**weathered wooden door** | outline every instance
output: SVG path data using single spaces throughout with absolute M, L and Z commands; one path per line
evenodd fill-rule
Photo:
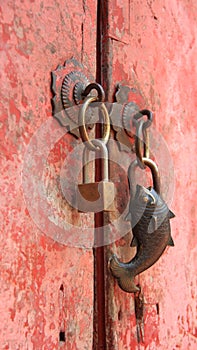
M 195 197 L 196 171 L 196 123 L 195 118 L 197 86 L 196 81 L 196 21 L 197 9 L 195 1 L 125 1 L 119 0 L 97 1 L 83 0 L 29 1 L 10 1 L 0 2 L 1 30 L 1 122 L 0 126 L 1 138 L 1 278 L 0 299 L 1 311 L 1 348 L 5 350 L 100 349 L 117 350 L 128 349 L 195 350 L 197 345 L 196 278 Z M 123 237 L 114 224 L 116 215 L 105 219 L 118 239 L 116 244 L 112 238 L 108 245 L 93 250 L 94 225 L 101 226 L 103 218 L 89 214 L 80 214 L 68 204 L 64 196 L 64 179 L 69 183 L 80 160 L 77 151 L 80 141 L 64 130 L 52 116 L 51 99 L 51 77 L 49 73 L 73 57 L 85 66 L 87 74 L 103 85 L 106 93 L 106 100 L 113 104 L 118 83 L 137 90 L 142 97 L 140 101 L 154 112 L 155 150 L 156 160 L 159 164 L 168 201 L 176 216 L 172 223 L 172 234 L 176 247 L 167 249 L 160 261 L 137 278 L 142 292 L 138 299 L 120 290 L 108 269 L 108 259 L 114 251 L 125 261 L 134 254 L 130 246 L 131 232 Z M 114 163 L 111 168 L 111 176 L 117 187 L 117 214 L 128 200 L 125 187 L 125 172 L 121 167 L 120 159 L 126 152 L 112 147 L 109 154 Z
M 73 216 L 71 223 L 78 225 L 79 215 L 68 211 L 67 205 L 63 203 L 58 184 L 58 178 L 67 153 L 72 149 L 73 137 L 66 135 L 52 120 L 51 97 L 51 72 L 67 59 L 73 56 L 88 67 L 91 75 L 95 76 L 96 66 L 96 2 L 88 1 L 37 1 L 1 1 L 1 111 L 2 115 L 1 130 L 1 237 L 1 349 L 57 349 L 61 347 L 67 349 L 90 349 L 92 345 L 93 321 L 93 255 L 90 249 L 73 245 L 59 244 L 58 221 L 64 216 Z M 27 180 L 29 171 L 33 181 Z M 36 188 L 37 184 L 43 188 Z M 39 185 L 40 178 L 43 183 Z M 65 234 L 69 231 L 65 229 Z

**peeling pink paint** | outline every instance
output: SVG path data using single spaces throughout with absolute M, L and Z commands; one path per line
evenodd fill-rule
M 32 350 L 57 349 L 61 344 L 61 349 L 74 349 L 91 348 L 92 341 L 93 275 L 93 259 L 91 250 L 64 246 L 55 242 L 39 230 L 28 213 L 23 195 L 22 180 L 23 161 L 27 147 L 32 136 L 43 122 L 51 115 L 51 93 L 50 89 L 51 79 L 50 72 L 55 69 L 58 64 L 73 56 L 80 61 L 88 66 L 91 74 L 95 75 L 95 59 L 96 5 L 88 1 L 87 8 L 83 7 L 83 1 L 76 2 L 48 1 L 47 3 L 37 0 L 29 2 L 12 1 L 3 3 L 0 9 L 1 27 L 0 54 L 1 88 L 0 92 L 1 110 L 0 131 L 1 141 L 1 239 L 0 243 L 1 273 L 0 303 L 1 333 L 0 337 L 1 349 L 15 350 L 24 349 Z M 65 157 L 65 149 L 69 150 L 69 143 L 62 141 L 62 145 L 57 152 L 56 157 L 51 156 L 50 163 L 52 169 L 57 161 L 57 157 Z M 63 330 L 61 322 L 62 314 L 59 298 L 59 291 L 62 284 L 64 285 L 64 319 Z M 60 344 L 59 335 L 61 329 L 65 334 L 65 341 Z M 93 29 L 89 31 L 90 21 Z M 83 22 L 83 34 L 81 28 Z
M 30 216 L 24 198 L 22 184 L 23 161 L 30 140 L 38 129 L 51 115 L 50 72 L 72 56 L 89 68 L 91 75 L 96 76 L 96 20 L 97 4 L 92 1 L 44 1 L 38 0 L 25 2 L 17 1 L 4 2 L 0 9 L 1 32 L 0 49 L 0 92 L 1 114 L 0 124 L 1 150 L 1 226 L 0 257 L 1 263 L 0 314 L 1 328 L 0 341 L 2 350 L 92 349 L 93 313 L 93 258 L 91 250 L 61 245 L 50 238 L 40 230 Z M 177 216 L 172 222 L 172 231 L 176 246 L 168 250 L 157 264 L 138 278 L 145 296 L 144 331 L 144 343 L 137 343 L 133 296 L 123 293 L 108 274 L 107 283 L 107 323 L 106 328 L 108 349 L 119 350 L 125 349 L 158 350 L 197 350 L 197 318 L 196 307 L 197 291 L 196 268 L 197 259 L 195 225 L 196 191 L 196 96 L 197 92 L 196 79 L 196 22 L 197 8 L 195 0 L 137 1 L 109 0 L 108 39 L 110 43 L 110 97 L 118 81 L 140 90 L 149 108 L 155 112 L 155 125 L 167 142 L 175 167 L 175 190 L 171 207 Z M 63 216 L 62 203 L 53 185 L 67 152 L 71 150 L 73 139 L 69 136 L 61 140 L 50 153 L 45 179 L 52 197 L 56 201 Z M 130 235 L 115 245 L 126 259 L 134 252 L 129 247 Z M 82 219 L 73 211 L 70 217 L 77 223 Z M 89 216 L 84 216 L 84 226 L 93 225 Z M 64 333 L 65 341 L 59 339 L 60 332 Z
M 197 6 L 195 1 L 131 1 L 129 15 L 129 39 L 126 44 L 122 42 L 121 36 L 117 38 L 111 34 L 116 31 L 116 26 L 121 28 L 121 33 L 128 32 L 128 26 L 127 21 L 118 22 L 116 15 L 118 7 L 122 18 L 123 9 L 128 6 L 127 2 L 113 1 L 109 2 L 110 13 L 109 18 L 110 27 L 109 31 L 111 54 L 111 61 L 110 92 L 117 81 L 138 89 L 147 102 L 147 106 L 154 111 L 156 128 L 163 136 L 167 143 L 175 168 L 175 192 L 171 194 L 172 200 L 171 209 L 176 213 L 176 218 L 172 220 L 172 233 L 175 243 L 175 248 L 169 248 L 157 264 L 141 275 L 138 280 L 141 284 L 145 299 L 144 332 L 144 343 L 137 344 L 135 322 L 131 321 L 133 310 L 131 309 L 133 302 L 132 297 L 119 290 L 112 280 L 110 286 L 111 290 L 107 293 L 108 297 L 114 296 L 114 300 L 110 304 L 108 321 L 112 328 L 110 332 L 114 349 L 169 350 L 181 349 L 195 350 L 197 346 L 196 328 L 197 324 L 196 301 L 197 286 L 196 271 L 197 257 L 195 227 L 196 190 L 196 118 L 195 113 L 197 106 L 196 62 L 197 48 L 195 40 L 197 34 L 196 23 Z M 126 258 L 132 257 L 128 247 L 124 254 L 121 241 L 118 253 Z M 121 322 L 116 323 L 119 308 L 124 309 L 121 313 Z M 160 170 L 165 173 L 165 164 Z M 159 305 L 158 312 L 155 305 Z

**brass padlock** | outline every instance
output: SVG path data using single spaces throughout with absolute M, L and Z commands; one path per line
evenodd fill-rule
M 84 212 L 115 211 L 114 204 L 115 188 L 113 182 L 109 181 L 108 170 L 108 151 L 106 145 L 100 140 L 96 139 L 91 141 L 93 143 L 97 150 L 100 150 L 100 157 L 102 160 L 102 180 L 99 182 L 90 182 L 89 177 L 89 172 L 88 165 L 90 149 L 85 146 L 83 154 L 83 165 L 84 163 L 83 172 L 83 183 L 78 185 L 77 200 L 77 206 L 79 211 Z

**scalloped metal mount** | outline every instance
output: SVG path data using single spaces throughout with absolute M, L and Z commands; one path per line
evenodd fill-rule
M 76 137 L 80 137 L 78 127 L 78 115 L 80 106 L 83 102 L 83 98 L 82 94 L 88 84 L 94 80 L 85 67 L 73 58 L 65 62 L 63 66 L 59 65 L 52 73 L 52 89 L 53 97 L 52 99 L 53 115 L 63 127 L 66 127 L 68 131 Z M 121 150 L 132 150 L 133 148 L 132 118 L 136 112 L 145 107 L 145 101 L 139 91 L 133 88 L 119 84 L 117 87 L 117 91 L 115 95 L 116 101 L 115 103 L 106 102 L 105 104 L 109 113 L 112 127 L 115 132 L 115 137 L 119 144 Z M 92 128 L 95 123 L 99 120 L 99 103 L 95 103 L 88 108 L 86 118 L 88 127 Z
M 82 72 L 78 71 L 71 71 L 70 73 L 66 75 L 63 81 L 61 90 L 62 102 L 64 109 L 69 108 L 76 104 L 78 105 L 79 104 L 83 102 L 82 94 L 86 87 L 90 82 L 87 78 Z
M 143 108 L 145 104 L 144 99 L 138 90 L 134 88 L 131 88 L 125 85 L 117 84 L 117 91 L 115 97 L 117 102 L 113 104 L 111 112 L 111 116 L 113 128 L 116 133 L 115 137 L 119 144 L 121 150 L 133 150 L 134 144 L 134 132 L 132 123 L 133 117 L 139 110 Z
M 66 61 L 63 66 L 59 65 L 56 70 L 52 71 L 52 84 L 51 89 L 53 94 L 52 103 L 52 111 L 53 115 L 63 127 L 66 127 L 69 132 L 78 137 L 79 137 L 78 124 L 78 116 L 79 106 L 83 101 L 82 97 L 82 93 L 87 85 L 92 81 L 93 81 L 93 77 L 89 73 L 76 59 L 72 58 L 72 59 Z M 92 118 L 92 112 L 88 110 L 87 120 L 87 124 Z

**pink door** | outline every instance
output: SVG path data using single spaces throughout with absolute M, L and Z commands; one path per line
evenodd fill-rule
M 1 268 L 0 304 L 1 308 L 1 328 L 0 337 L 2 350 L 85 349 L 132 350 L 196 350 L 197 345 L 196 282 L 196 264 L 197 260 L 195 228 L 196 178 L 196 124 L 195 117 L 197 89 L 196 78 L 196 25 L 197 7 L 195 1 L 123 1 L 119 0 L 99 1 L 39 1 L 12 1 L 1 2 L 1 121 L 0 125 L 1 139 Z M 132 235 L 130 228 L 125 231 L 115 224 L 128 203 L 128 188 L 125 168 L 135 155 L 118 147 L 117 141 L 108 146 L 111 163 L 110 176 L 116 187 L 116 211 L 104 217 L 100 214 L 80 214 L 66 199 L 73 194 L 68 190 L 81 163 L 80 150 L 81 140 L 68 133 L 52 116 L 51 72 L 56 72 L 57 77 L 65 61 L 71 60 L 68 73 L 74 69 L 72 57 L 85 67 L 79 68 L 91 80 L 102 84 L 106 94 L 106 101 L 114 104 L 125 98 L 117 94 L 117 86 L 128 86 L 129 90 L 124 102 L 134 101 L 142 108 L 148 108 L 154 112 L 152 152 L 161 172 L 162 190 L 171 209 L 176 216 L 171 222 L 175 247 L 169 247 L 158 262 L 134 280 L 141 286 L 141 294 L 126 293 L 121 290 L 109 271 L 108 260 L 114 252 L 123 261 L 127 261 L 134 255 L 134 248 L 130 247 Z M 105 235 L 103 224 L 111 229 L 112 237 L 104 246 L 94 247 L 95 227 L 98 235 Z M 120 138 L 117 129 L 111 133 L 111 139 Z M 132 146 L 134 139 L 128 139 Z

